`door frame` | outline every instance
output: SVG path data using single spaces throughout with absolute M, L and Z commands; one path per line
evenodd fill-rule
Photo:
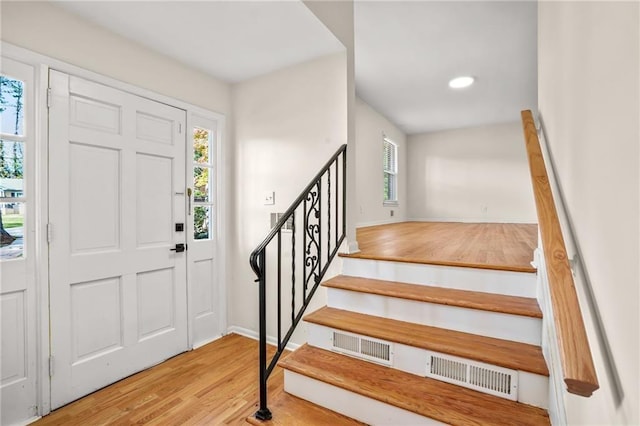
M 214 275 L 219 297 L 218 304 L 221 336 L 227 332 L 227 316 L 226 243 L 227 239 L 226 230 L 222 225 L 226 220 L 225 208 L 228 194 L 224 184 L 227 171 L 224 159 L 226 158 L 226 118 L 224 114 L 205 109 L 177 99 L 112 78 L 18 46 L 2 41 L 0 45 L 1 55 L 33 66 L 35 71 L 35 103 L 36 126 L 35 157 L 36 162 L 35 179 L 35 213 L 36 299 L 37 313 L 35 311 L 37 340 L 36 344 L 37 374 L 37 396 L 38 416 L 44 416 L 51 411 L 51 399 L 49 369 L 50 341 L 49 329 L 50 325 L 49 292 L 49 253 L 47 228 L 49 203 L 48 184 L 48 118 L 47 95 L 49 70 L 53 69 L 76 76 L 158 102 L 187 111 L 186 127 L 190 128 L 194 115 L 202 116 L 217 122 L 218 131 L 216 147 L 217 154 L 216 165 L 216 217 L 215 232 L 217 236 L 214 250 L 216 271 Z M 188 323 L 188 344 L 190 349 L 194 348 L 192 323 L 193 319 L 193 305 L 188 297 L 187 307 Z M 187 291 L 189 295 L 191 283 L 187 274 Z M 189 148 L 187 139 L 185 149 Z M 184 162 L 192 160 L 186 157 Z M 187 257 L 187 269 L 190 261 Z

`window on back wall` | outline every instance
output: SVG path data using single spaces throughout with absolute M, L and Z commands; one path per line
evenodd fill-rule
M 398 201 L 397 196 L 397 145 L 386 137 L 383 137 L 383 198 L 384 204 L 397 204 Z

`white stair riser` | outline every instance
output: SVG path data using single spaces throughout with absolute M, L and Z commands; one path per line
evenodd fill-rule
M 285 391 L 293 395 L 357 420 L 372 425 L 387 425 L 391 426 L 406 425 L 445 425 L 440 422 L 417 414 L 344 389 L 314 379 L 285 369 L 284 380 Z
M 545 409 L 549 409 L 549 377 L 526 372 L 520 371 L 518 373 L 519 386 L 520 386 L 518 397 L 519 401 L 534 406 L 540 407 Z
M 542 323 L 541 319 L 515 315 L 429 303 L 332 288 L 327 288 L 327 306 L 334 308 L 380 317 L 442 328 L 479 335 L 537 345 L 541 345 L 541 331 Z
M 492 270 L 473 268 L 441 266 L 351 258 L 343 258 L 343 275 L 408 283 L 491 293 L 536 298 L 536 273 L 531 273 Z
M 518 371 L 518 401 L 527 404 L 547 409 L 548 397 L 548 377 L 522 371 Z M 392 343 L 393 347 L 392 368 L 420 376 L 425 377 L 429 355 L 427 351 L 423 349 L 393 342 Z M 308 323 L 308 344 L 329 351 L 333 351 L 332 340 L 333 328 L 311 323 Z

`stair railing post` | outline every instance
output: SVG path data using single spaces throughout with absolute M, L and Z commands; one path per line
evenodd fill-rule
M 266 255 L 266 247 L 259 253 L 259 270 L 260 272 L 258 280 L 259 286 L 259 357 L 260 405 L 259 410 L 255 413 L 255 417 L 260 420 L 270 420 L 273 416 L 267 406 L 267 342 L 266 319 L 266 263 L 265 259 Z

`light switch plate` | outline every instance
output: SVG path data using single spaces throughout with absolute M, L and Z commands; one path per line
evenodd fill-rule
M 274 205 L 275 203 L 275 192 L 272 191 L 270 192 L 265 193 L 264 198 L 264 205 Z

